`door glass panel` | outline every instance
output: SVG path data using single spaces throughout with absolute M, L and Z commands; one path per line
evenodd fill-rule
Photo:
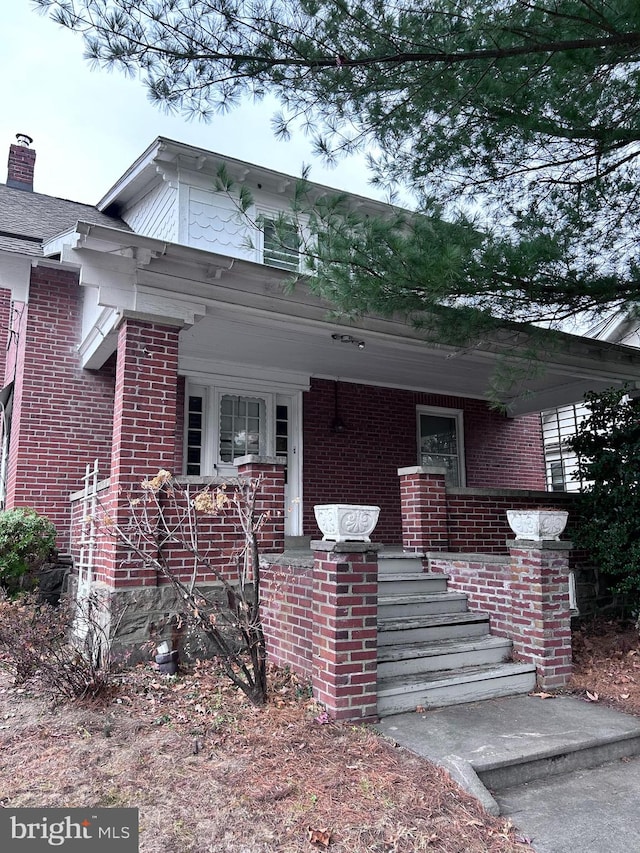
M 265 415 L 265 405 L 264 400 L 233 395 L 222 395 L 220 403 L 220 430 L 219 453 L 220 461 L 230 463 L 237 457 L 252 454 L 258 455 L 264 453 Z
M 284 405 L 276 405 L 276 422 L 275 426 L 276 442 L 276 456 L 287 456 L 289 448 L 288 423 L 288 407 Z

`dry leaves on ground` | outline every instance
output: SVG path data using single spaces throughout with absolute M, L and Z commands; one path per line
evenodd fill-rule
M 213 851 L 252 853 L 327 850 L 343 853 L 407 853 L 417 851 L 440 851 L 444 853 L 514 853 L 529 848 L 508 822 L 488 815 L 441 770 L 395 746 L 366 726 L 333 725 L 309 699 L 304 686 L 286 672 L 273 676 L 270 703 L 258 711 L 224 681 L 211 663 L 204 663 L 189 674 L 167 679 L 145 665 L 130 671 L 104 707 L 48 703 L 31 690 L 16 689 L 5 679 L 0 685 L 0 797 L 4 806 L 135 806 L 140 809 L 141 853 L 207 853 Z
M 640 636 L 634 623 L 600 619 L 585 624 L 573 633 L 574 672 L 569 689 L 587 701 L 602 703 L 622 711 L 640 716 Z

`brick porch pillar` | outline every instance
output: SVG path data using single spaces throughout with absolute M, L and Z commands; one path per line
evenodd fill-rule
M 539 687 L 544 690 L 561 688 L 567 683 L 572 671 L 572 662 L 569 593 L 569 553 L 573 543 L 566 541 L 509 540 L 508 544 L 511 562 L 511 616 L 513 649 L 518 658 L 536 664 Z
M 258 516 L 264 515 L 265 519 L 260 529 L 258 540 L 261 553 L 279 553 L 284 550 L 285 492 L 285 470 L 287 462 L 286 457 L 265 457 L 254 455 L 247 455 L 233 460 L 238 469 L 238 476 L 243 479 L 252 480 L 262 477 L 261 489 L 256 502 L 256 511 Z
M 380 546 L 369 543 L 314 541 L 313 594 L 312 680 L 314 697 L 323 703 L 332 718 L 340 720 L 375 721 L 377 716 L 377 552 Z
M 446 473 L 445 468 L 416 466 L 398 469 L 400 484 L 403 542 L 403 550 L 410 552 L 443 551 L 448 549 L 447 505 L 445 479 Z
M 162 468 L 172 471 L 175 457 L 176 437 L 176 411 L 179 325 L 159 324 L 126 318 L 119 328 L 113 422 L 113 435 L 109 495 L 107 502 L 110 517 L 117 523 L 126 525 L 129 515 L 129 495 L 140 495 L 140 485 L 143 480 L 152 477 Z M 131 563 L 123 546 L 115 540 L 109 547 L 104 568 L 110 585 L 116 587 L 157 585 L 157 572 Z

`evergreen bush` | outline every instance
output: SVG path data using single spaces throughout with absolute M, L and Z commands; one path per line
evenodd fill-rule
M 55 527 L 50 520 L 27 507 L 0 511 L 0 583 L 9 593 L 24 587 L 27 575 L 33 575 L 54 552 L 56 533 Z
M 582 511 L 574 536 L 575 544 L 588 550 L 601 571 L 611 577 L 614 591 L 627 595 L 630 604 L 637 609 L 640 604 L 640 402 L 629 397 L 626 389 L 612 389 L 598 394 L 590 394 L 584 399 L 591 413 L 580 425 L 577 434 L 566 442 L 578 456 L 577 476 L 584 484 L 582 488 Z

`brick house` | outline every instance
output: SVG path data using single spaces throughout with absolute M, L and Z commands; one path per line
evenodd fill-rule
M 202 483 L 235 473 L 241 457 L 243 474 L 266 469 L 273 485 L 271 500 L 284 511 L 263 549 L 275 552 L 318 536 L 313 506 L 336 502 L 380 505 L 376 541 L 399 545 L 406 536 L 399 470 L 418 468 L 434 472 L 442 500 L 423 539 L 443 550 L 506 555 L 504 507 L 544 503 L 545 471 L 539 411 L 639 376 L 640 354 L 627 348 L 568 335 L 552 334 L 541 372 L 515 382 L 507 400 L 508 415 L 491 410 L 487 393 L 492 372 L 501 356 L 527 350 L 527 329 L 505 330 L 504 337 L 466 351 L 428 343 L 402 318 L 367 317 L 354 327 L 331 319 L 327 306 L 300 285 L 291 293 L 280 286 L 299 261 L 297 248 L 279 246 L 273 222 L 287 204 L 295 182 L 288 176 L 163 138 L 154 141 L 95 207 L 38 194 L 33 189 L 35 152 L 24 137 L 10 149 L 7 184 L 0 186 L 0 310 L 4 360 L 2 477 L 5 508 L 28 505 L 49 516 L 57 527 L 60 549 L 78 555 L 71 495 L 81 488 L 86 463 L 95 459 L 116 513 L 121 494 L 163 467 Z M 155 594 L 159 579 L 122 564 L 116 545 L 104 546 L 95 567 L 95 580 L 116 595 Z M 236 183 L 252 190 L 254 225 L 240 215 L 231 197 L 215 190 L 215 177 L 222 163 Z M 366 198 L 353 198 L 362 210 L 381 211 L 383 206 Z

